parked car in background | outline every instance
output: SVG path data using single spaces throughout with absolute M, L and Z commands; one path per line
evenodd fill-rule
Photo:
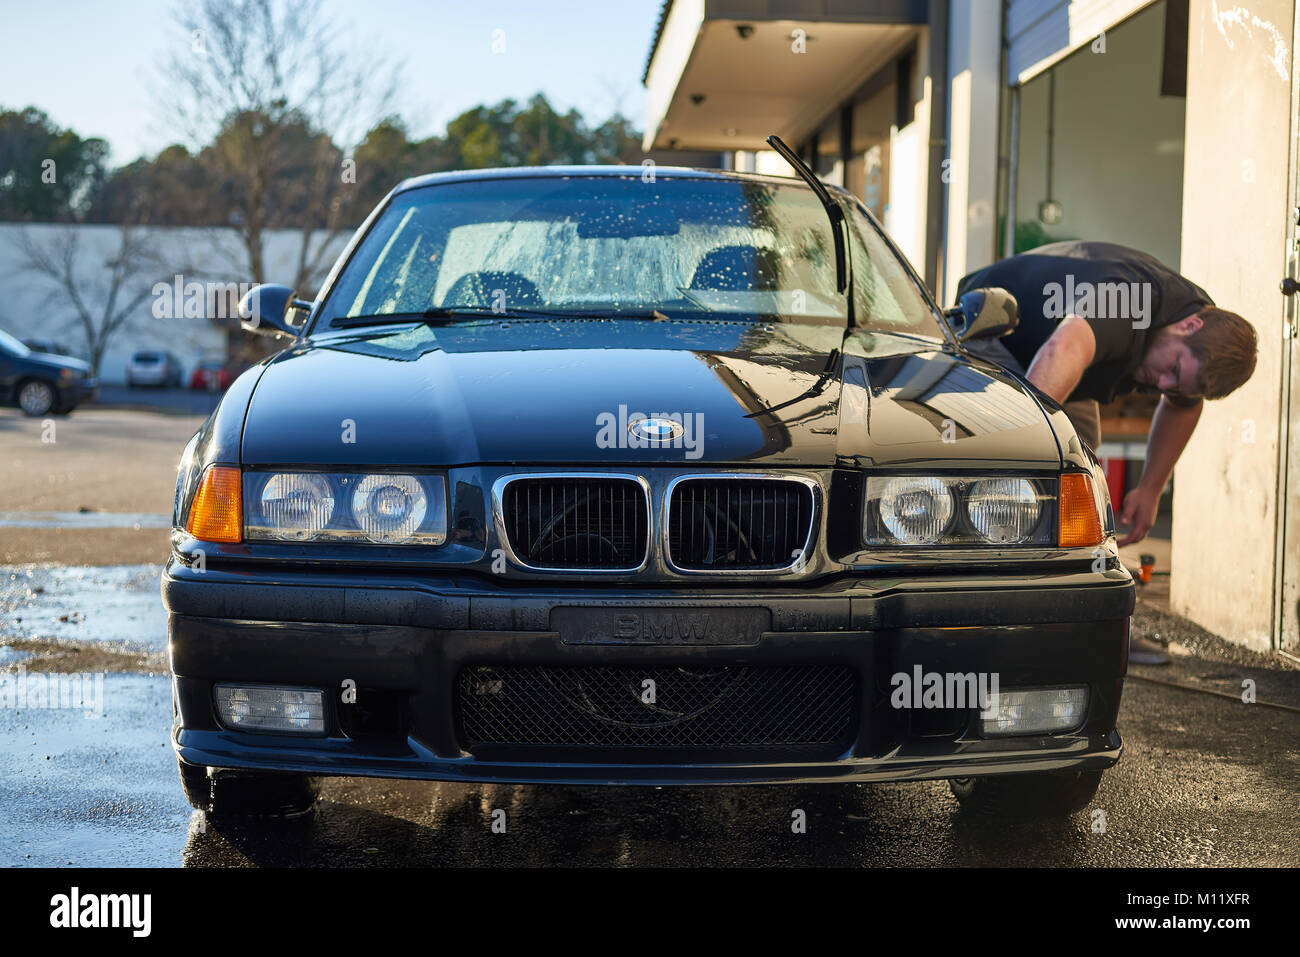
M 182 370 L 180 360 L 169 352 L 157 350 L 141 350 L 133 354 L 126 367 L 126 379 L 129 387 L 149 386 L 172 387 L 179 387 L 182 380 Z
M 196 366 L 191 376 L 190 387 L 195 390 L 224 391 L 229 387 L 233 379 L 223 359 L 203 359 Z
M 338 774 L 482 782 L 667 785 L 948 780 L 957 799 L 973 809 L 1064 815 L 1085 807 L 1123 747 L 1116 727 L 1135 586 L 1119 559 L 1104 473 L 1059 406 L 1025 380 L 969 352 L 966 343 L 1015 328 L 1015 300 L 1003 290 L 973 290 L 945 315 L 858 198 L 815 180 L 662 167 L 650 185 L 625 166 L 446 172 L 403 182 L 365 223 L 314 303 L 281 286 L 257 286 L 240 305 L 247 326 L 289 346 L 241 375 L 182 453 L 164 581 L 175 706 L 172 738 L 187 799 L 215 813 L 298 813 L 312 807 L 313 776 Z
M 37 352 L 10 334 L 0 330 L 0 403 L 19 406 L 28 416 L 42 416 L 52 413 L 70 413 L 77 405 L 95 399 L 98 387 L 88 363 L 71 357 Z
M 52 355 L 65 356 L 73 356 L 67 345 L 52 340 L 39 338 L 29 338 L 22 340 L 33 352 Z

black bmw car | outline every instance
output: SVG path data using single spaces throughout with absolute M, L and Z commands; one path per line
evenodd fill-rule
M 173 743 L 190 803 L 217 813 L 292 814 L 310 808 L 317 776 L 350 775 L 455 781 L 663 785 L 947 779 L 966 806 L 1066 813 L 1085 806 L 1122 749 L 1116 725 L 1135 587 L 1117 557 L 1111 512 L 1097 462 L 1052 400 L 964 345 L 1014 327 L 1014 303 L 1001 291 L 976 291 L 946 316 L 862 204 L 815 181 L 698 170 L 579 167 L 442 173 L 402 182 L 364 222 L 312 303 L 265 285 L 244 300 L 247 327 L 283 338 L 285 349 L 241 375 L 185 450 L 177 482 L 172 550 L 163 577 L 174 685 Z
M 40 352 L 0 329 L 0 403 L 15 405 L 29 416 L 38 417 L 50 414 L 66 414 L 82 403 L 94 400 L 98 394 L 98 383 L 93 376 L 88 363 L 70 356 Z

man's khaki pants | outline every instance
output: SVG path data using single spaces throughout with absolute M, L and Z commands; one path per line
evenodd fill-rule
M 1100 418 L 1100 409 L 1097 401 L 1090 399 L 1084 399 L 1064 403 L 1062 407 L 1074 426 L 1081 440 L 1096 452 L 1099 446 L 1101 437 Z

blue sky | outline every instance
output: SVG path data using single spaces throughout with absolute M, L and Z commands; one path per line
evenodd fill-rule
M 405 60 L 405 84 L 395 105 L 416 137 L 440 132 L 447 121 L 468 107 L 508 98 L 523 99 L 540 90 L 559 109 L 578 108 L 591 120 L 601 120 L 620 107 L 639 127 L 643 119 L 643 91 L 640 80 L 661 0 L 359 0 L 324 0 L 326 12 L 338 20 L 339 33 L 351 42 Z M 109 141 L 115 166 L 156 151 L 179 138 L 160 125 L 154 111 L 158 69 L 178 35 L 173 25 L 173 0 L 0 0 L 3 52 L 0 56 L 0 107 L 11 109 L 34 105 L 83 136 L 99 136 Z M 493 30 L 505 30 L 506 54 L 492 54 Z

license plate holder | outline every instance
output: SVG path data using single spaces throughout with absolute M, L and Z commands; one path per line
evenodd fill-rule
M 551 629 L 559 633 L 563 644 L 582 645 L 656 645 L 681 646 L 756 645 L 771 625 L 770 611 L 765 608 L 726 607 L 722 608 L 631 608 L 624 606 L 603 607 L 555 607 L 551 614 Z

